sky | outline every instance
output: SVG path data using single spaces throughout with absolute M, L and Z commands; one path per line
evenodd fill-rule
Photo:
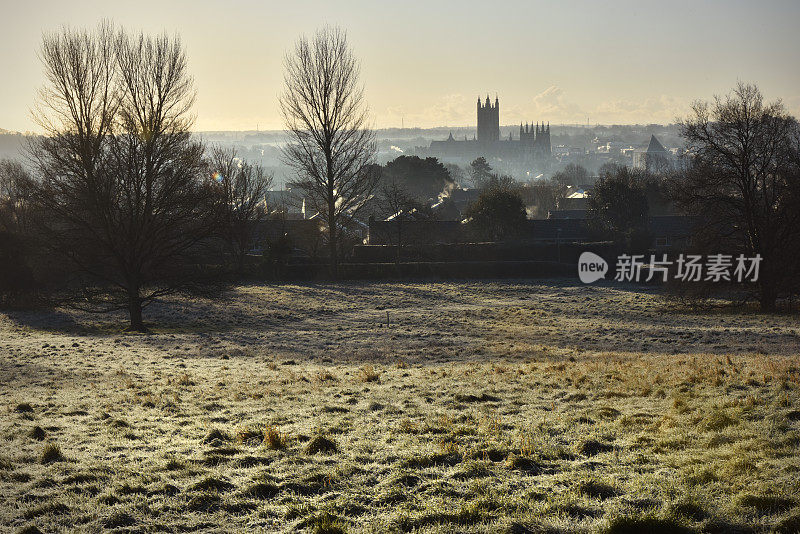
M 132 31 L 178 33 L 183 40 L 197 91 L 195 130 L 282 129 L 277 99 L 283 80 L 282 58 L 298 38 L 326 24 L 343 26 L 361 63 L 363 82 L 375 127 L 474 126 L 477 95 L 500 96 L 500 124 L 543 121 L 553 124 L 598 124 L 668 123 L 687 113 L 690 102 L 729 92 L 739 80 L 757 83 L 767 99 L 782 98 L 790 112 L 800 117 L 800 0 L 699 1 L 609 1 L 537 0 L 491 2 L 419 0 L 383 1 L 274 2 L 269 0 L 190 0 L 88 1 L 0 0 L 0 128 L 18 131 L 38 131 L 29 114 L 44 78 L 37 54 L 43 32 L 57 31 L 61 26 L 94 27 L 104 17 Z

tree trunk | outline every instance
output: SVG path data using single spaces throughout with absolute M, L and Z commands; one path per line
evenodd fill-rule
M 129 290 L 129 307 L 130 323 L 129 330 L 135 332 L 146 332 L 146 328 L 144 326 L 142 318 L 142 306 L 141 299 L 139 296 L 138 288 Z
M 331 276 L 334 280 L 338 279 L 338 240 L 336 224 L 332 216 L 331 217 L 329 227 L 329 250 L 330 256 Z

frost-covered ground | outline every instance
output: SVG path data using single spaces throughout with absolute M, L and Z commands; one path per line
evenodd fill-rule
M 697 312 L 672 306 L 649 289 L 614 286 L 584 287 L 561 282 L 351 283 L 241 287 L 219 302 L 177 299 L 149 308 L 145 318 L 153 325 L 151 335 L 123 334 L 124 317 L 90 316 L 68 311 L 0 313 L 0 525 L 11 532 L 98 531 L 264 531 L 361 532 L 418 531 L 537 532 L 544 531 L 673 532 L 681 528 L 705 532 L 797 531 L 800 524 L 800 329 L 797 318 L 725 311 Z

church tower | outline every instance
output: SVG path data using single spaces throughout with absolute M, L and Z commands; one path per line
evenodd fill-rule
M 477 103 L 477 139 L 480 144 L 488 144 L 496 142 L 500 140 L 499 117 L 499 100 L 497 96 L 493 105 L 487 94 L 485 104 L 482 104 L 479 96 Z

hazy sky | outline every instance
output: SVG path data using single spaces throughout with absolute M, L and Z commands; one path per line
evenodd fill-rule
M 355 53 L 362 58 L 362 78 L 377 127 L 474 125 L 476 95 L 500 95 L 502 125 L 526 121 L 622 123 L 671 122 L 692 100 L 726 92 L 739 80 L 757 82 L 768 98 L 781 97 L 793 113 L 800 116 L 800 1 L 598 1 L 438 1 L 434 0 L 305 2 L 173 0 L 150 1 L 0 0 L 0 128 L 23 131 L 35 129 L 28 113 L 43 77 L 36 54 L 43 31 L 57 30 L 62 24 L 93 27 L 104 17 L 133 30 L 178 32 L 183 38 L 198 92 L 196 130 L 278 129 L 282 127 L 276 99 L 282 84 L 282 56 L 298 37 L 328 23 L 347 28 Z

